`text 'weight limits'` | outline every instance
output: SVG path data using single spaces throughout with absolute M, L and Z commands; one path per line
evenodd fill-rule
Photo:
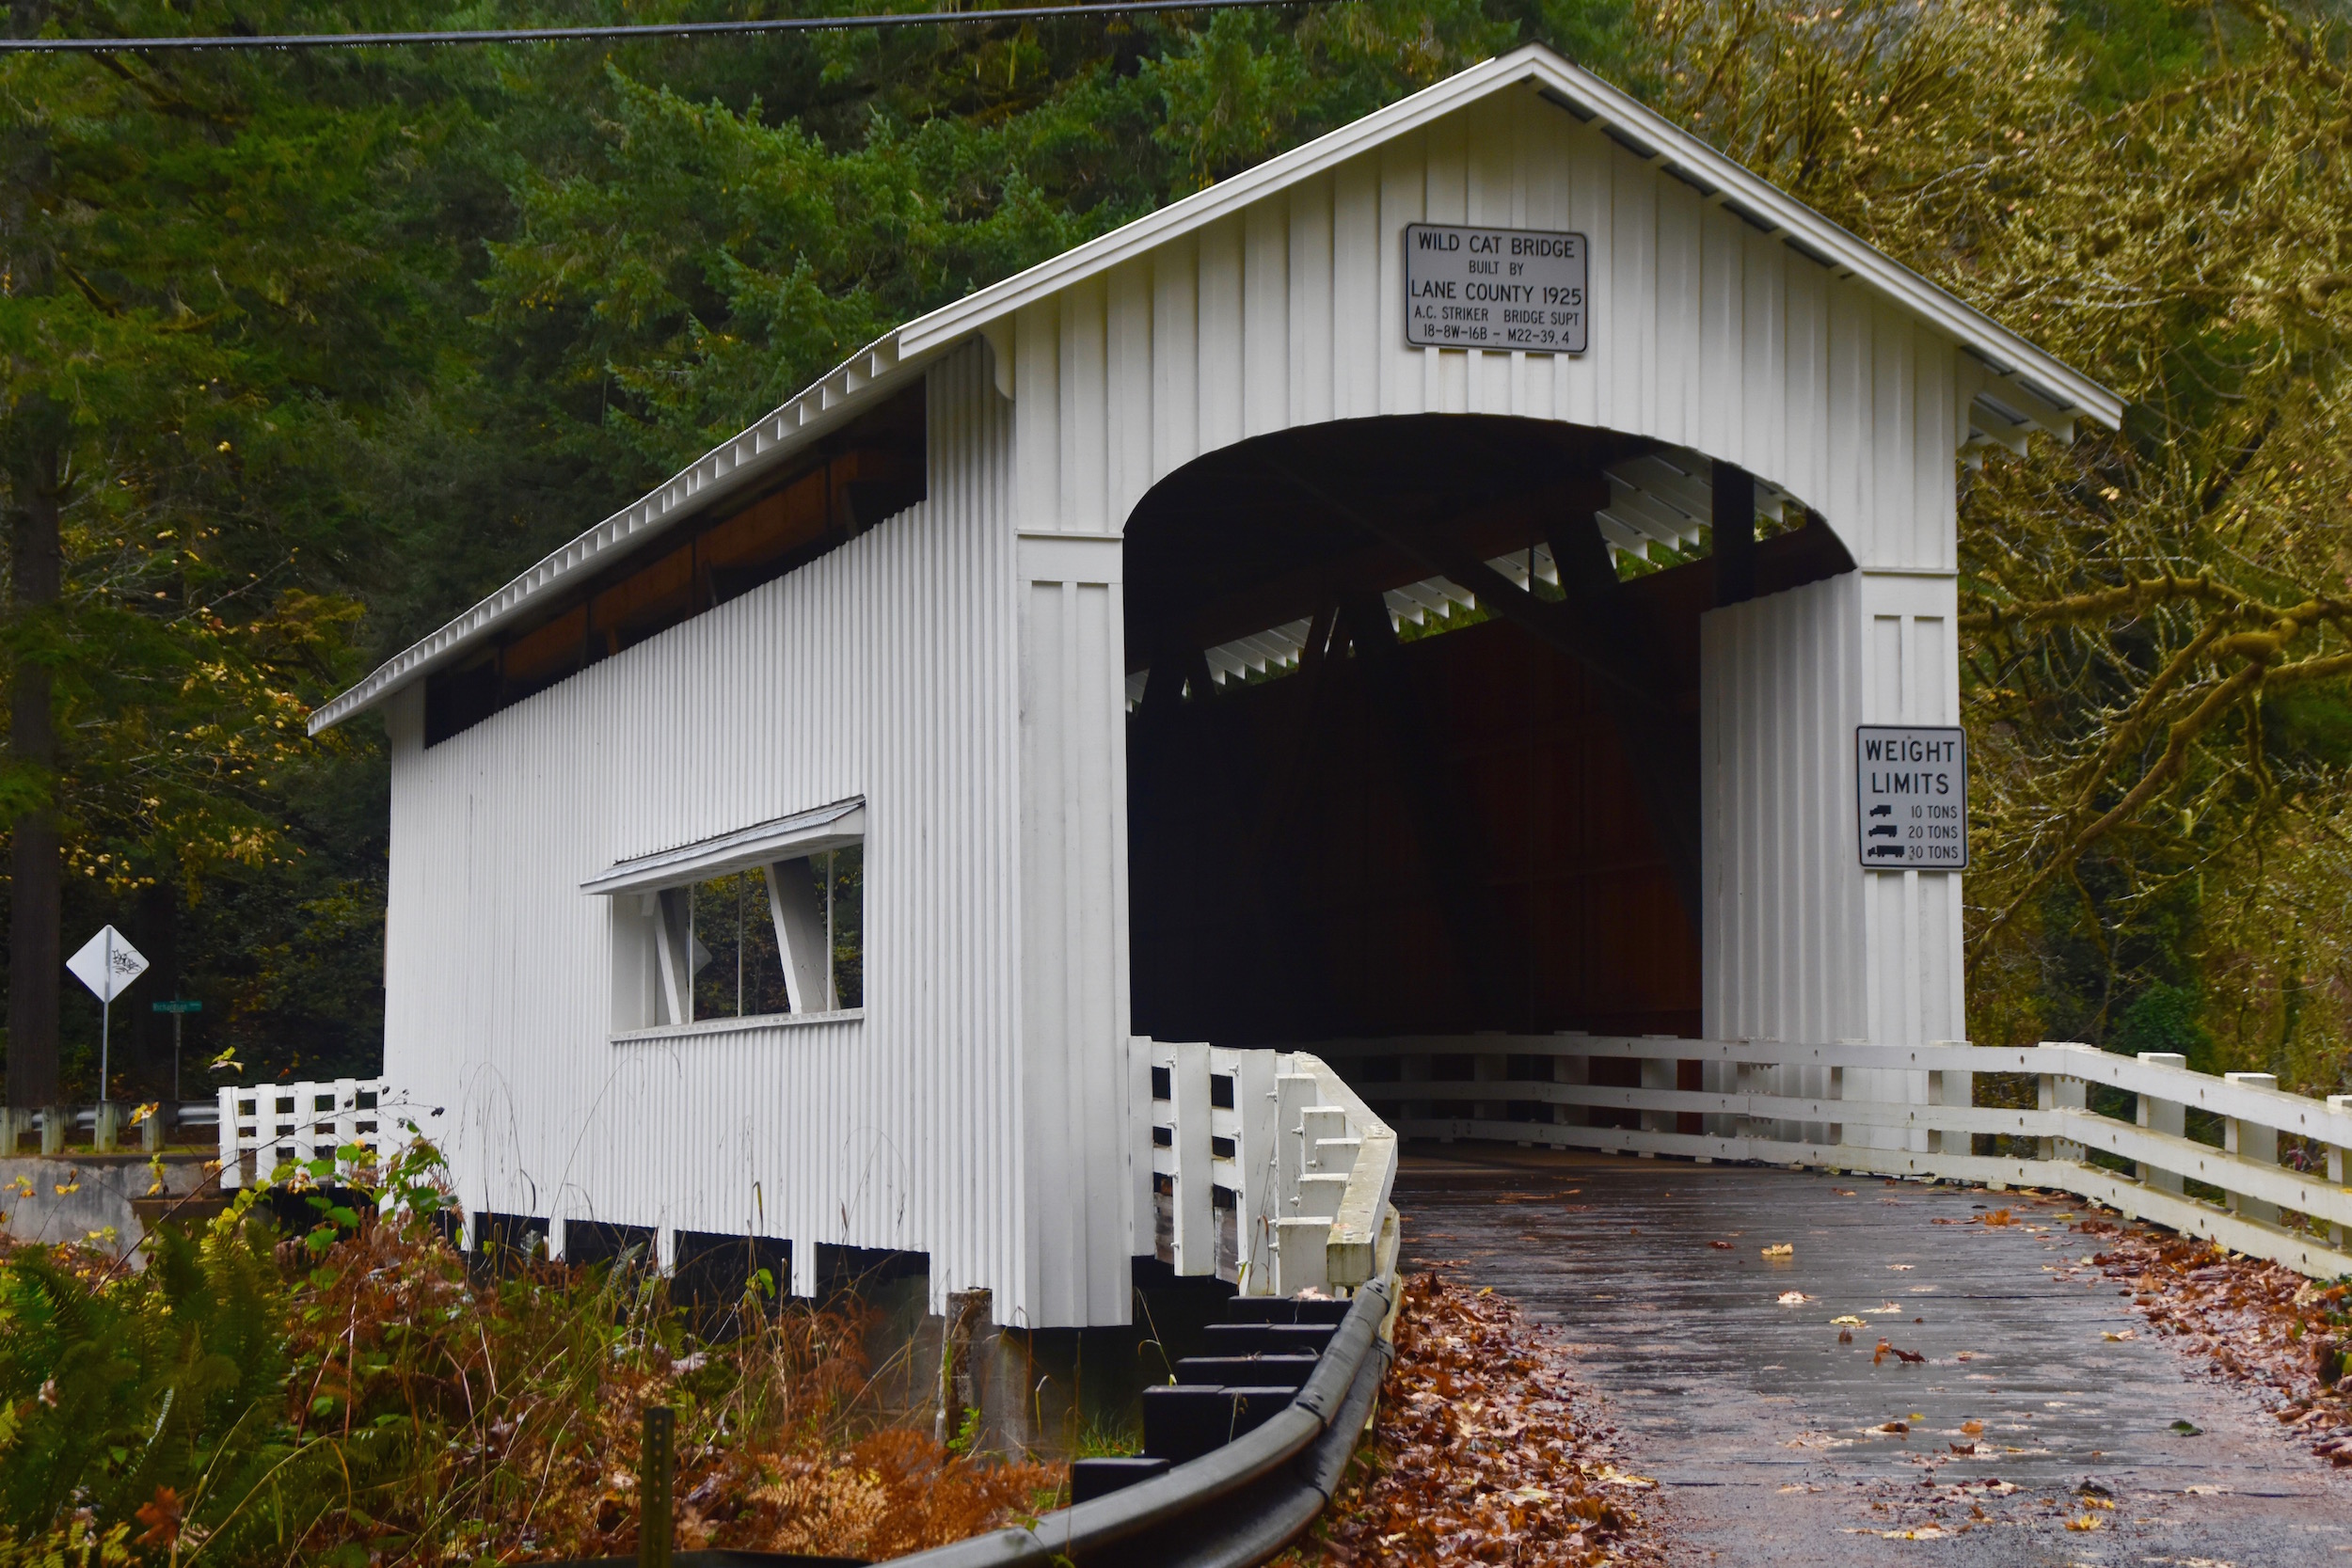
M 1965 732 L 1956 727 L 1865 726 L 1856 728 L 1857 854 L 1863 867 L 1886 870 L 1963 870 L 1968 865 Z

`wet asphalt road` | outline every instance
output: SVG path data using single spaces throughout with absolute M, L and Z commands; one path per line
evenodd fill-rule
M 1407 1269 L 1454 1259 L 1455 1275 L 1505 1291 L 1572 1343 L 1581 1375 L 1606 1395 L 1633 1465 L 1662 1483 L 1653 1497 L 1678 1563 L 1708 1564 L 2177 1564 L 2184 1568 L 2352 1563 L 2352 1478 L 2306 1454 L 2245 1391 L 2204 1379 L 2149 1332 L 2116 1283 L 2082 1262 L 2094 1244 L 2054 1218 L 2065 1210 L 2014 1204 L 2023 1225 L 2003 1230 L 1964 1223 L 2012 1196 L 1776 1170 L 1462 1146 L 1409 1152 L 1397 1184 Z M 1924 1361 L 1872 1360 L 1881 1338 Z M 1845 1346 L 1833 1318 L 1864 1318 Z M 1778 1243 L 1794 1248 L 1786 1261 L 1760 1256 Z

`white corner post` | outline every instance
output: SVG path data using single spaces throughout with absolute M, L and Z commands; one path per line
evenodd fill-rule
M 1060 485 L 1066 456 L 1057 432 L 1057 309 L 1051 301 L 1022 313 L 1016 326 L 1019 396 L 1012 408 L 1017 693 L 1020 822 L 1020 1051 L 1025 1176 L 1021 1217 L 1029 1324 L 1039 1327 L 1126 1323 L 1132 1313 L 1132 1256 L 1137 1227 L 1126 1139 L 1130 1096 L 1123 555 L 1119 519 L 1065 515 Z

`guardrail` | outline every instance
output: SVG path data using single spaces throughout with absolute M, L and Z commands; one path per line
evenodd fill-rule
M 1327 1064 L 1312 1054 L 1137 1039 L 1134 1043 L 1137 1063 L 1147 1070 L 1151 1190 L 1148 1211 L 1154 1215 L 1155 1252 L 1181 1275 L 1216 1275 L 1236 1283 L 1244 1295 L 1295 1295 L 1307 1289 L 1344 1293 L 1375 1276 L 1378 1238 L 1396 1173 L 1397 1135 Z
M 144 1153 L 161 1150 L 172 1128 L 212 1125 L 217 1112 L 214 1101 L 154 1104 L 144 1117 L 139 1114 L 145 1107 L 126 1101 L 59 1107 L 50 1110 L 0 1107 L 0 1156 L 16 1156 L 24 1139 L 37 1137 L 42 1157 L 56 1158 L 67 1152 L 72 1134 L 88 1133 L 90 1153 L 103 1154 L 124 1152 L 125 1134 L 133 1134 Z
M 928 1568 L 1248 1568 L 1271 1559 L 1304 1532 L 1330 1497 L 1372 1414 L 1391 1352 L 1384 1331 L 1396 1299 L 1392 1228 L 1384 1227 L 1382 1276 L 1359 1282 L 1347 1315 L 1303 1387 L 1286 1408 L 1220 1449 L 1112 1494 L 1044 1516 L 1026 1528 L 1005 1529 L 897 1560 Z
M 2352 1273 L 2344 1232 L 2352 1220 L 2344 1153 L 2352 1144 L 2352 1097 L 2310 1098 L 2280 1091 L 2268 1074 L 2207 1075 L 2188 1069 L 2179 1055 L 2122 1056 L 2073 1042 L 2002 1049 L 1952 1041 L 1910 1048 L 1571 1035 L 1484 1035 L 1318 1042 L 1314 1050 L 1346 1066 L 1366 1099 L 1393 1107 L 1406 1137 L 1470 1137 L 1716 1160 L 1751 1161 L 2058 1189 L 2322 1278 Z M 1975 1105 L 1974 1078 L 1986 1072 L 2032 1075 L 2039 1103 L 2030 1110 Z M 2136 1096 L 2135 1121 L 2091 1111 L 2087 1090 L 2095 1085 Z M 1977 1133 L 2034 1140 L 2035 1153 L 2024 1158 L 1973 1153 Z M 2186 1136 L 2188 1110 L 2218 1119 L 2220 1147 Z M 2191 1181 L 2217 1193 L 2217 1201 L 2194 1194 Z M 2092 1151 L 2129 1170 L 2092 1162 Z

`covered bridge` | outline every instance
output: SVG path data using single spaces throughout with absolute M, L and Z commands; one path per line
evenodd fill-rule
M 1044 1327 L 1126 1322 L 1133 1259 L 1153 1252 L 1149 1065 L 1136 1036 L 1244 1046 L 1385 1035 L 1567 1031 L 1916 1044 L 1963 1035 L 1962 838 L 1889 845 L 1858 815 L 1857 731 L 1957 724 L 1955 485 L 1962 462 L 2122 412 L 2110 394 L 1551 53 L 1532 47 L 1489 62 L 897 330 L 646 497 L 598 524 L 316 712 L 314 731 L 380 708 L 393 752 L 386 1076 L 429 1104 L 469 1207 L 543 1221 L 576 1256 L 622 1233 L 769 1238 L 806 1294 L 833 1247 L 927 1254 L 932 1292 L 987 1287 L 999 1323 Z M 1924 1086 L 1893 1070 L 1843 1092 L 1903 1100 Z

